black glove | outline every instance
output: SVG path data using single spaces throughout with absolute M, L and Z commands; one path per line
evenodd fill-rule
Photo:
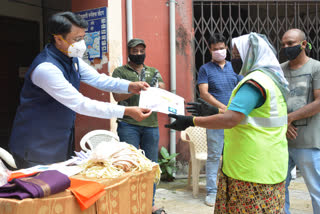
M 198 102 L 191 102 L 187 103 L 187 105 L 191 105 L 190 107 L 186 107 L 187 111 L 193 115 L 196 116 L 208 116 L 212 115 L 217 114 L 219 113 L 219 109 L 217 107 L 213 106 L 205 101 L 201 98 L 198 98 Z
M 190 126 L 194 126 L 193 119 L 193 117 L 191 116 L 186 116 L 171 114 L 168 115 L 168 116 L 176 119 L 173 123 L 164 125 L 167 128 L 174 129 L 178 131 L 180 131 L 184 130 Z

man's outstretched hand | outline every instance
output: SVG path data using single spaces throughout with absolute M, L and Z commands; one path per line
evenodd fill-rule
M 145 119 L 151 115 L 152 111 L 150 109 L 135 107 L 125 107 L 125 111 L 124 114 L 131 117 L 137 121 L 139 121 L 139 122 Z
M 190 102 L 186 104 L 191 106 L 186 107 L 187 111 L 193 115 L 196 116 L 208 116 L 212 115 L 217 114 L 219 113 L 219 109 L 216 107 L 210 104 L 201 98 L 198 98 L 197 102 Z
M 171 114 L 167 115 L 172 118 L 175 118 L 176 120 L 170 124 L 166 124 L 165 127 L 167 128 L 174 129 L 178 131 L 182 131 L 191 126 L 194 126 L 193 117 L 191 116 L 186 116 Z
M 129 84 L 128 91 L 134 94 L 140 94 L 141 90 L 148 90 L 146 89 L 150 87 L 150 85 L 146 82 L 139 81 L 137 82 L 132 82 Z

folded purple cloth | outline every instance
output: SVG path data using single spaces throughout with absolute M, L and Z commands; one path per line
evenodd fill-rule
M 43 197 L 63 191 L 70 186 L 70 179 L 65 175 L 56 170 L 50 170 L 46 171 L 40 172 L 32 176 L 28 177 L 14 179 L 8 183 L 0 187 L 0 198 L 15 198 L 19 199 L 30 198 L 38 198 Z

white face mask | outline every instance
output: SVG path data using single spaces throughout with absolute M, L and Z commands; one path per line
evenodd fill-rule
M 226 49 L 224 49 L 220 50 L 212 51 L 212 60 L 217 62 L 221 62 L 221 61 L 225 60 L 226 56 Z
M 85 53 L 86 49 L 86 45 L 84 40 L 80 40 L 82 41 L 76 42 L 74 43 L 69 46 L 68 51 L 68 56 L 71 57 L 77 57 L 82 58 L 84 53 Z

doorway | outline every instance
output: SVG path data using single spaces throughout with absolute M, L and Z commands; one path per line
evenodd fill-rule
M 7 149 L 12 126 L 19 100 L 20 91 L 22 87 L 24 74 L 28 67 L 40 50 L 40 40 L 39 35 L 40 26 L 38 22 L 2 16 L 0 16 L 0 25 L 2 29 L 0 36 L 1 51 L 0 54 L 0 61 L 2 69 L 0 69 L 0 97 L 1 101 L 0 110 L 0 147 Z

